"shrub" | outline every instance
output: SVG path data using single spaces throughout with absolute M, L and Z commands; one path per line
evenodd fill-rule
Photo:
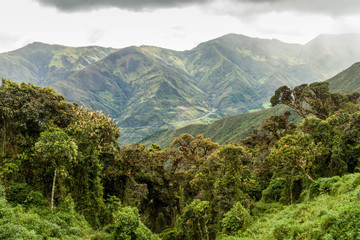
M 186 240 L 199 239 L 197 240 L 205 239 L 209 239 L 209 223 L 211 219 L 210 206 L 208 201 L 202 201 L 196 198 L 192 203 L 187 205 L 184 209 L 176 224 L 176 226 L 179 232 L 180 239 Z
M 269 185 L 262 193 L 262 201 L 266 202 L 264 203 L 279 202 L 280 200 L 285 198 L 287 185 L 286 179 L 282 178 L 274 178 L 276 179 L 272 179 Z
M 225 213 L 224 217 L 221 222 L 222 227 L 224 232 L 228 234 L 233 234 L 242 229 L 251 222 L 251 218 L 249 213 L 248 212 L 241 204 L 242 203 L 237 202 L 227 213 Z
M 114 213 L 114 229 L 112 235 L 112 239 L 117 240 L 130 240 L 134 239 L 141 240 L 160 240 L 157 235 L 152 233 L 140 220 L 140 217 L 137 209 L 132 207 L 123 207 L 118 211 Z
M 25 183 L 14 183 L 7 188 L 7 192 L 6 197 L 9 202 L 12 202 L 18 204 L 23 204 L 25 201 L 30 191 L 30 187 Z
M 332 221 L 327 224 L 329 226 L 323 225 L 326 229 L 324 229 L 328 235 L 326 236 L 330 237 L 330 236 L 334 239 L 360 239 L 360 206 L 359 202 L 352 202 L 345 205 L 343 209 L 341 210 L 339 215 L 336 219 L 332 219 Z

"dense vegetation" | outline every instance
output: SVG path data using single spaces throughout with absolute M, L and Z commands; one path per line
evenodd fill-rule
M 0 178 L 1 182 L 0 201 L 0 239 L 172 239 L 176 240 L 205 239 L 360 239 L 360 187 L 359 165 L 360 155 L 360 107 L 357 103 L 360 93 L 343 94 L 330 92 L 328 82 L 301 85 L 294 88 L 280 87 L 270 101 L 273 105 L 284 104 L 289 106 L 304 118 L 299 126 L 289 120 L 290 112 L 268 117 L 260 128 L 241 141 L 222 146 L 201 135 L 194 137 L 186 133 L 174 139 L 169 147 L 164 149 L 155 144 L 148 148 L 140 143 L 120 147 L 117 141 L 120 135 L 115 121 L 102 113 L 66 102 L 63 96 L 56 94 L 51 88 L 42 88 L 26 83 L 18 84 L 4 79 L 0 88 Z
M 210 138 L 220 144 L 226 144 L 232 142 L 238 142 L 247 137 L 251 133 L 254 128 L 259 128 L 263 123 L 264 119 L 274 115 L 280 115 L 285 111 L 289 110 L 293 113 L 289 116 L 289 120 L 293 121 L 298 124 L 300 123 L 301 119 L 300 115 L 294 114 L 296 110 L 282 104 L 269 109 L 256 111 L 252 111 L 248 113 L 238 115 L 231 117 L 221 119 L 209 124 L 192 124 L 176 129 L 167 129 L 155 132 L 149 135 L 140 142 L 148 145 L 152 143 L 156 143 L 166 147 L 170 146 L 172 140 L 184 133 L 188 133 L 194 136 L 202 133 L 206 138 Z M 360 77 L 359 75 L 360 63 L 356 63 L 351 66 L 325 82 L 329 82 L 330 91 L 334 93 L 339 92 L 345 94 L 353 92 L 360 92 Z

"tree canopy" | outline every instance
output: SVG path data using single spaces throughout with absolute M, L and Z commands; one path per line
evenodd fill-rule
M 140 143 L 119 146 L 120 131 L 114 120 L 100 112 L 68 103 L 50 88 L 42 88 L 26 83 L 19 84 L 3 79 L 0 91 L 0 239 L 40 239 L 49 237 L 60 239 L 166 239 L 176 240 L 185 239 L 253 239 L 260 230 L 253 227 L 264 222 L 262 219 L 291 205 L 294 209 L 328 193 L 350 199 L 338 213 L 344 221 L 331 218 L 312 228 L 309 233 L 298 220 L 299 228 L 276 221 L 265 239 L 326 239 L 357 239 L 360 235 L 352 229 L 358 229 L 358 205 L 352 205 L 353 198 L 358 200 L 359 177 L 355 174 L 360 170 L 359 134 L 360 108 L 357 102 L 359 93 L 346 94 L 330 93 L 327 83 L 304 84 L 291 89 L 285 86 L 278 89 L 271 101 L 273 105 L 286 104 L 305 119 L 298 125 L 290 121 L 291 111 L 264 119 L 263 125 L 242 141 L 220 145 L 201 135 L 195 137 L 185 133 L 174 139 L 170 147 L 162 149 L 159 145 L 146 146 Z M 323 221 L 327 213 L 319 211 L 318 216 Z M 345 234 L 355 238 L 344 238 Z M 344 229 L 344 234 L 338 229 Z

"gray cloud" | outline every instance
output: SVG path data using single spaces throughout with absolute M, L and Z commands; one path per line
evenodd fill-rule
M 229 0 L 222 4 L 217 5 L 223 5 L 222 11 L 231 15 L 236 15 L 240 17 L 243 15 L 249 16 L 252 15 L 257 15 L 268 12 L 284 12 L 289 11 L 294 12 L 309 13 L 322 14 L 330 16 L 340 16 L 352 14 L 360 13 L 360 0 Z M 221 0 L 219 0 L 219 4 Z
M 248 10 L 248 14 L 256 14 L 260 12 L 281 11 L 294 11 L 314 13 L 320 13 L 334 16 L 338 16 L 347 14 L 351 14 L 360 12 L 360 0 L 279 0 L 230 0 L 226 3 L 231 3 L 240 6 L 244 4 L 252 7 Z M 108 7 L 114 7 L 136 11 L 141 11 L 147 9 L 151 9 L 175 7 L 197 4 L 203 4 L 217 2 L 221 4 L 223 0 L 34 0 L 41 4 L 54 7 L 62 11 L 66 11 L 70 12 L 75 11 L 84 11 Z
M 267 1 L 269 2 L 273 2 L 273 8 L 281 10 L 293 10 L 302 12 L 317 13 L 321 13 L 334 16 L 346 15 L 347 14 L 352 14 L 360 12 L 360 1 L 356 0 L 275 0 L 273 1 Z
M 115 7 L 123 9 L 127 9 L 136 11 L 140 11 L 146 9 L 166 8 L 190 5 L 200 3 L 200 4 L 213 1 L 211 0 L 34 0 L 41 4 L 49 6 L 53 6 L 62 11 L 83 11 L 101 8 L 110 7 Z

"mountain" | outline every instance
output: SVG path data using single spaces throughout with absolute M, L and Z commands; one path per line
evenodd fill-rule
M 276 107 L 259 111 L 241 114 L 234 116 L 218 120 L 210 124 L 191 124 L 181 128 L 175 129 L 163 129 L 153 133 L 141 140 L 142 144 L 150 145 L 154 143 L 158 144 L 163 147 L 168 147 L 173 140 L 184 133 L 188 133 L 191 135 L 196 136 L 199 134 L 203 134 L 206 138 L 210 138 L 213 141 L 222 144 L 233 142 L 237 142 L 250 134 L 252 130 L 258 128 L 263 122 L 263 120 L 273 115 L 281 115 L 287 108 L 283 106 L 276 106 Z
M 305 45 L 303 50 L 301 54 L 301 58 L 302 58 L 312 66 L 320 70 L 321 73 L 328 78 L 332 77 L 339 72 L 343 70 L 354 63 L 360 61 L 360 50 L 359 46 L 360 40 L 360 34 L 344 34 L 342 35 L 321 35 L 317 37 Z
M 199 83 L 201 88 L 207 90 L 212 97 L 213 95 L 212 103 L 215 108 L 227 108 L 231 115 L 237 112 L 243 112 L 257 107 L 272 94 L 272 89 L 268 88 L 273 83 L 278 86 L 273 80 L 275 76 L 291 85 L 296 85 L 303 82 L 312 82 L 326 79 L 322 73 L 313 68 L 298 57 L 303 47 L 297 44 L 289 44 L 276 40 L 272 40 L 252 38 L 243 35 L 229 34 L 222 37 L 201 44 L 186 54 L 187 69 L 192 73 Z M 240 111 L 230 111 L 230 108 L 241 109 Z
M 14 51 L 0 54 L 0 76 L 20 82 L 24 81 L 43 86 L 49 85 L 66 97 L 68 101 L 76 102 L 106 113 L 118 120 L 122 135 L 121 142 L 128 143 L 139 141 L 150 133 L 163 128 L 176 128 L 193 123 L 208 123 L 218 119 L 235 115 L 257 109 L 262 109 L 275 89 L 282 85 L 294 86 L 299 84 L 325 80 L 329 76 L 344 69 L 347 63 L 359 61 L 358 47 L 355 43 L 360 41 L 359 35 L 344 35 L 338 36 L 322 35 L 305 45 L 285 43 L 277 40 L 251 38 L 243 35 L 230 34 L 202 43 L 189 51 L 175 51 L 152 46 L 130 47 L 119 49 L 96 47 L 87 47 L 77 48 L 39 43 L 34 43 Z
M 159 57 L 163 53 L 166 57 L 171 56 L 174 61 L 176 61 L 178 53 L 170 50 L 158 49 L 146 47 L 130 47 L 111 54 L 102 60 L 74 74 L 66 80 L 52 85 L 52 86 L 67 97 L 68 100 L 77 102 L 91 107 L 95 109 L 102 109 L 105 113 L 117 118 L 123 135 L 125 132 L 128 137 L 132 135 L 138 135 L 147 134 L 149 128 L 154 128 L 162 126 L 174 120 L 180 121 L 199 117 L 208 113 L 211 108 L 206 101 L 207 96 L 196 84 L 193 78 L 183 69 L 175 64 L 170 65 L 164 57 Z
M 273 115 L 279 115 L 289 108 L 283 105 L 278 105 L 278 106 L 264 110 L 243 114 L 218 120 L 210 124 L 193 124 L 177 129 L 165 129 L 154 133 L 144 138 L 141 142 L 148 145 L 152 143 L 157 143 L 164 147 L 169 146 L 174 139 L 184 133 L 188 133 L 194 136 L 201 134 L 220 144 L 223 144 L 231 142 L 237 142 L 250 134 L 252 130 L 260 127 L 265 119 Z M 329 86 L 332 92 L 349 93 L 357 91 L 360 92 L 360 62 L 359 62 L 352 65 L 352 66 L 333 77 L 327 80 L 329 82 Z M 296 116 L 292 115 L 293 120 L 299 121 Z
M 335 91 L 338 91 L 342 93 L 360 92 L 360 62 L 354 64 L 349 68 L 343 71 L 327 81 L 329 81 L 329 87 Z
M 75 47 L 67 47 L 59 45 L 52 45 L 36 42 L 35 42 L 17 50 L 0 54 L 0 77 L 9 78 L 13 81 L 18 82 L 30 82 L 37 85 L 46 86 L 61 80 L 67 79 L 70 75 L 103 58 L 112 52 L 116 51 L 116 49 L 99 47 L 95 46 L 74 48 Z

